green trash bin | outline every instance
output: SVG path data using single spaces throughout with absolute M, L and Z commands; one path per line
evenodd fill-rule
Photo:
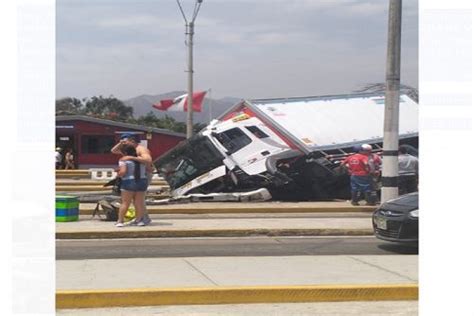
M 77 221 L 79 217 L 79 202 L 77 196 L 71 196 L 63 195 L 61 196 L 56 196 L 56 222 L 62 222 Z

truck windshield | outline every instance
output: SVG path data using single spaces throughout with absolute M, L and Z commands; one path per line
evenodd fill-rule
M 205 173 L 222 165 L 223 156 L 206 137 L 199 134 L 180 144 L 173 149 L 167 152 L 154 162 L 155 167 L 168 183 L 173 191 L 178 188 L 197 177 Z

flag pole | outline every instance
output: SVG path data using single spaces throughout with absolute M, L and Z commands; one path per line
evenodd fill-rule
M 209 95 L 209 122 L 213 121 L 212 120 L 212 108 L 213 102 L 211 89 L 212 88 L 208 89 Z

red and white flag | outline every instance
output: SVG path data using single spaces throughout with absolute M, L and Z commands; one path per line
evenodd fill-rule
M 158 103 L 153 105 L 154 108 L 163 111 L 181 111 L 187 112 L 187 94 L 179 96 L 174 99 L 170 99 L 162 100 Z M 203 100 L 205 95 L 207 91 L 199 91 L 193 92 L 192 105 L 193 111 L 197 112 L 201 112 Z

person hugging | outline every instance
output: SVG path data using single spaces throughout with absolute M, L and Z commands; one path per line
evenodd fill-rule
M 124 221 L 125 214 L 132 202 L 133 202 L 136 212 L 136 219 L 131 225 L 143 226 L 147 225 L 143 221 L 144 205 L 148 183 L 145 164 L 140 163 L 132 160 L 124 160 L 122 157 L 119 161 L 119 165 L 118 176 L 122 178 L 121 187 L 121 196 L 122 202 L 119 211 L 119 217 L 116 226 L 121 227 L 125 226 Z M 127 144 L 123 144 L 120 149 L 124 157 L 127 156 L 137 157 L 137 153 L 134 146 Z

